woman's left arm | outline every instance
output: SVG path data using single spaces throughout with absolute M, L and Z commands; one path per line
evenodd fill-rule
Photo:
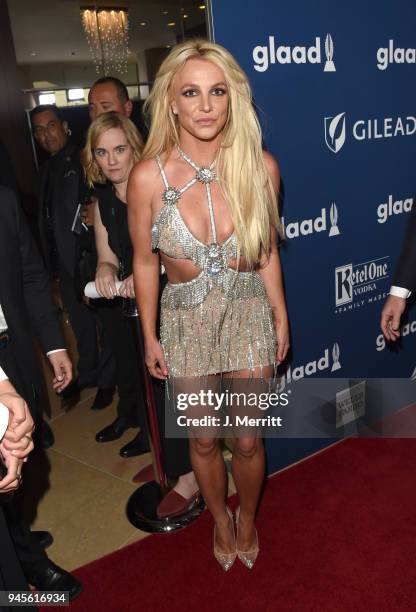
M 287 311 L 284 292 L 283 281 L 280 259 L 277 244 L 277 233 L 275 228 L 271 228 L 271 247 L 269 256 L 262 261 L 259 269 L 259 273 L 264 282 L 267 295 L 273 313 L 277 339 L 277 350 L 276 361 L 279 364 L 285 360 L 289 347 L 289 328 Z M 264 154 L 266 166 L 276 193 L 279 191 L 280 177 L 279 169 L 277 163 L 271 155 L 265 152 Z

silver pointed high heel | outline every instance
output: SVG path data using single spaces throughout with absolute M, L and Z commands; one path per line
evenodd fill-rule
M 236 545 L 237 555 L 240 560 L 248 569 L 252 569 L 257 558 L 259 552 L 258 535 L 257 530 L 255 527 L 256 537 L 256 543 L 253 548 L 248 551 L 243 551 L 239 550 Z M 237 530 L 237 534 L 236 541 L 238 540 L 238 524 L 240 511 L 240 507 L 238 507 L 235 514 Z
M 227 514 L 231 523 L 233 531 L 233 541 L 235 550 L 231 553 L 224 553 L 217 549 L 216 544 L 216 526 L 214 526 L 214 556 L 225 572 L 230 570 L 237 556 L 236 545 L 236 541 L 234 529 L 234 525 L 233 516 L 231 511 L 227 506 L 226 508 Z

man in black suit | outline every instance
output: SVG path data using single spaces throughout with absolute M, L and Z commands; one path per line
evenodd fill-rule
M 42 384 L 33 341 L 33 333 L 38 337 L 54 371 L 53 387 L 58 393 L 63 391 L 72 380 L 72 366 L 66 350 L 57 312 L 53 304 L 48 275 L 43 265 L 29 228 L 14 192 L 6 187 L 0 187 L 0 365 L 2 377 L 7 376 L 18 393 L 29 405 L 35 425 L 40 419 L 37 399 Z M 9 529 L 27 581 L 41 590 L 68 590 L 74 598 L 81 590 L 81 585 L 72 575 L 55 565 L 47 556 L 39 542 L 21 520 L 19 515 L 17 499 L 13 499 L 3 506 Z
M 79 149 L 69 138 L 70 132 L 67 122 L 62 120 L 56 107 L 44 105 L 31 110 L 31 119 L 34 136 L 39 146 L 51 156 L 41 167 L 39 179 L 39 213 L 38 217 L 41 248 L 45 263 L 52 278 L 58 278 L 61 296 L 77 341 L 78 357 L 78 381 L 71 386 L 71 391 L 77 395 L 82 388 L 95 386 L 99 388 L 91 409 L 100 409 L 111 403 L 114 391 L 115 363 L 107 342 L 102 337 L 99 342 L 97 327 L 97 318 L 95 312 L 79 299 L 76 293 L 74 278 L 80 238 L 71 230 L 78 205 L 82 203 L 87 195 L 87 191 L 79 158 Z
M 383 308 L 381 316 L 381 329 L 386 340 L 394 342 L 400 337 L 400 319 L 406 307 L 406 299 L 410 297 L 411 293 L 416 291 L 416 209 L 413 208 L 407 229 L 405 239 L 398 261 L 393 279 L 393 283 L 390 289 L 390 294 Z
M 29 587 L 22 571 L 5 519 L 2 506 L 18 488 L 22 479 L 21 474 L 23 465 L 34 446 L 32 436 L 34 425 L 27 404 L 18 394 L 0 366 L 0 401 L 8 410 L 9 421 L 5 434 L 0 425 L 0 464 L 3 468 L 0 478 L 0 591 L 28 591 Z M 11 608 L 8 606 L 0 608 L 4 612 L 10 612 Z M 35 608 L 29 608 L 33 612 Z

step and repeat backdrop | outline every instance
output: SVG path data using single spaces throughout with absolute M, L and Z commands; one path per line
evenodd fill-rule
M 416 192 L 416 3 L 412 0 L 352 0 L 347 3 L 337 3 L 332 0 L 299 0 L 295 3 L 260 0 L 249 2 L 212 0 L 213 38 L 232 52 L 249 77 L 263 130 L 265 147 L 277 158 L 281 172 L 281 215 L 285 232 L 285 242 L 281 250 L 292 336 L 292 351 L 283 382 L 287 388 L 305 377 L 411 378 L 416 375 L 416 309 L 411 306 L 403 323 L 402 338 L 398 347 L 387 347 L 379 328 L 380 313 L 387 295 Z M 268 440 L 269 471 L 273 471 L 328 444 L 328 440 Z

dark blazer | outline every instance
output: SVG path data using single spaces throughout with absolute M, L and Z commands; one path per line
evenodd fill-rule
M 407 227 L 405 238 L 393 278 L 392 285 L 393 285 L 405 288 L 413 292 L 416 292 L 416 207 L 413 208 Z
M 52 274 L 52 265 L 47 234 L 47 205 L 51 199 L 53 203 L 54 228 L 59 266 L 63 266 L 68 274 L 73 278 L 78 247 L 76 235 L 71 230 L 73 221 L 78 205 L 84 198 L 86 194 L 85 182 L 83 178 L 83 172 L 80 162 L 80 152 L 78 147 L 69 141 L 62 150 L 45 162 L 40 169 L 38 194 L 39 198 L 38 225 L 42 255 L 48 271 Z
M 48 276 L 22 210 L 13 191 L 6 187 L 0 186 L 0 301 L 14 348 L 14 352 L 18 356 L 22 371 L 27 379 L 38 391 L 41 387 L 41 379 L 33 342 L 33 334 L 39 339 L 45 352 L 66 347 L 60 324 L 57 311 L 54 305 Z

